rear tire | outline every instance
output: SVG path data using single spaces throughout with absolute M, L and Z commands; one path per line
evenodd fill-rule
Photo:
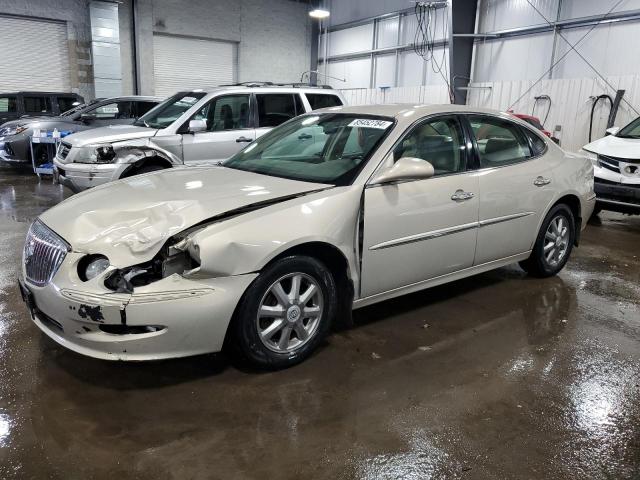
M 337 289 L 333 277 L 324 264 L 311 257 L 296 255 L 283 258 L 266 267 L 243 295 L 234 317 L 231 333 L 232 346 L 241 357 L 255 367 L 267 369 L 280 369 L 289 367 L 301 362 L 311 355 L 327 335 L 337 309 Z
M 529 274 L 535 277 L 544 278 L 556 275 L 566 264 L 571 254 L 575 239 L 575 220 L 570 208 L 564 204 L 558 204 L 551 209 L 543 222 L 530 257 L 526 260 L 520 262 L 520 266 Z

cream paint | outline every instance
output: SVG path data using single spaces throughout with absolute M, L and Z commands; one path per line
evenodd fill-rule
M 391 185 L 366 187 L 375 172 L 381 168 L 395 142 L 415 121 L 440 113 L 497 113 L 457 106 L 383 106 L 335 108 L 346 113 L 395 117 L 396 125 L 350 186 L 337 187 L 278 178 L 219 167 L 174 169 L 130 178 L 74 196 L 43 214 L 40 219 L 73 247 L 50 284 L 40 288 L 29 284 L 38 308 L 65 327 L 63 334 L 36 318 L 37 325 L 58 342 L 78 352 L 100 358 L 134 360 L 169 358 L 220 350 L 231 316 L 244 292 L 269 261 L 299 245 L 323 243 L 336 249 L 346 260 L 355 291 L 354 308 L 526 259 L 545 214 L 563 195 L 574 195 L 580 200 L 582 220 L 588 219 L 593 208 L 593 167 L 588 159 L 563 152 L 549 140 L 546 156 L 495 172 L 477 171 Z M 186 247 L 201 259 L 201 266 L 194 274 L 172 275 L 123 295 L 107 289 L 102 281 L 116 268 L 133 266 L 152 259 L 172 236 L 187 231 Z M 163 325 L 163 330 L 139 334 L 115 335 L 101 331 L 96 321 L 77 315 L 82 304 L 98 308 L 106 325 Z M 111 267 L 91 281 L 82 282 L 78 275 L 78 263 L 88 252 L 108 256 Z M 274 203 L 189 230 L 205 220 L 267 199 Z M 545 174 L 553 178 L 549 188 L 535 188 L 530 177 Z M 364 198 L 364 233 L 363 258 L 359 258 L 359 219 Z M 450 198 L 458 189 L 477 194 L 466 202 L 456 202 Z M 485 261 L 475 254 L 477 242 L 482 251 Z M 483 176 L 488 177 L 483 198 Z M 498 240 L 505 236 L 511 239 L 505 244 Z M 518 181 L 506 187 L 511 176 Z M 502 245 L 502 249 L 492 248 L 492 243 Z M 509 168 L 518 171 L 509 177 Z

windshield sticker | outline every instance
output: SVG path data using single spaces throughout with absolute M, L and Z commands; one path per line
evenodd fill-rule
M 351 127 L 370 128 L 381 129 L 385 130 L 393 123 L 390 121 L 379 120 L 371 119 L 355 119 L 347 126 Z

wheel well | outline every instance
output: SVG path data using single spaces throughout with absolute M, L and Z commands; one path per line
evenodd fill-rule
M 349 274 L 349 267 L 348 262 L 343 253 L 336 247 L 327 243 L 321 242 L 310 242 L 295 246 L 281 253 L 269 262 L 271 263 L 282 258 L 294 255 L 302 255 L 311 257 L 316 259 L 323 263 L 329 270 L 333 277 L 339 294 L 338 302 L 339 306 L 337 317 L 337 324 L 343 327 L 351 326 L 352 322 L 351 314 L 354 294 L 354 286 Z
M 575 240 L 574 243 L 578 247 L 581 230 L 581 226 L 583 220 L 581 216 L 581 204 L 579 198 L 574 195 L 570 194 L 562 197 L 554 204 L 552 208 L 559 204 L 563 204 L 567 205 L 570 209 L 574 217 L 576 224 Z
M 125 169 L 120 178 L 124 178 L 129 177 L 135 175 L 142 168 L 148 166 L 158 166 L 164 168 L 171 168 L 172 164 L 168 161 L 158 156 L 153 157 L 145 158 L 136 162 Z

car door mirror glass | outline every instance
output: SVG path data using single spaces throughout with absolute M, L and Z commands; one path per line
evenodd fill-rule
M 609 128 L 606 130 L 606 134 L 615 136 L 620 130 L 620 127 L 618 127 L 614 126 L 614 127 Z
M 374 184 L 385 184 L 394 182 L 403 181 L 427 179 L 433 177 L 435 173 L 433 165 L 429 162 L 420 158 L 408 157 L 402 157 L 390 167 L 383 169 L 380 173 L 376 174 L 371 183 Z
M 189 122 L 189 130 L 188 128 L 189 133 L 195 133 L 202 132 L 207 130 L 207 124 L 206 120 L 202 119 L 194 119 Z

